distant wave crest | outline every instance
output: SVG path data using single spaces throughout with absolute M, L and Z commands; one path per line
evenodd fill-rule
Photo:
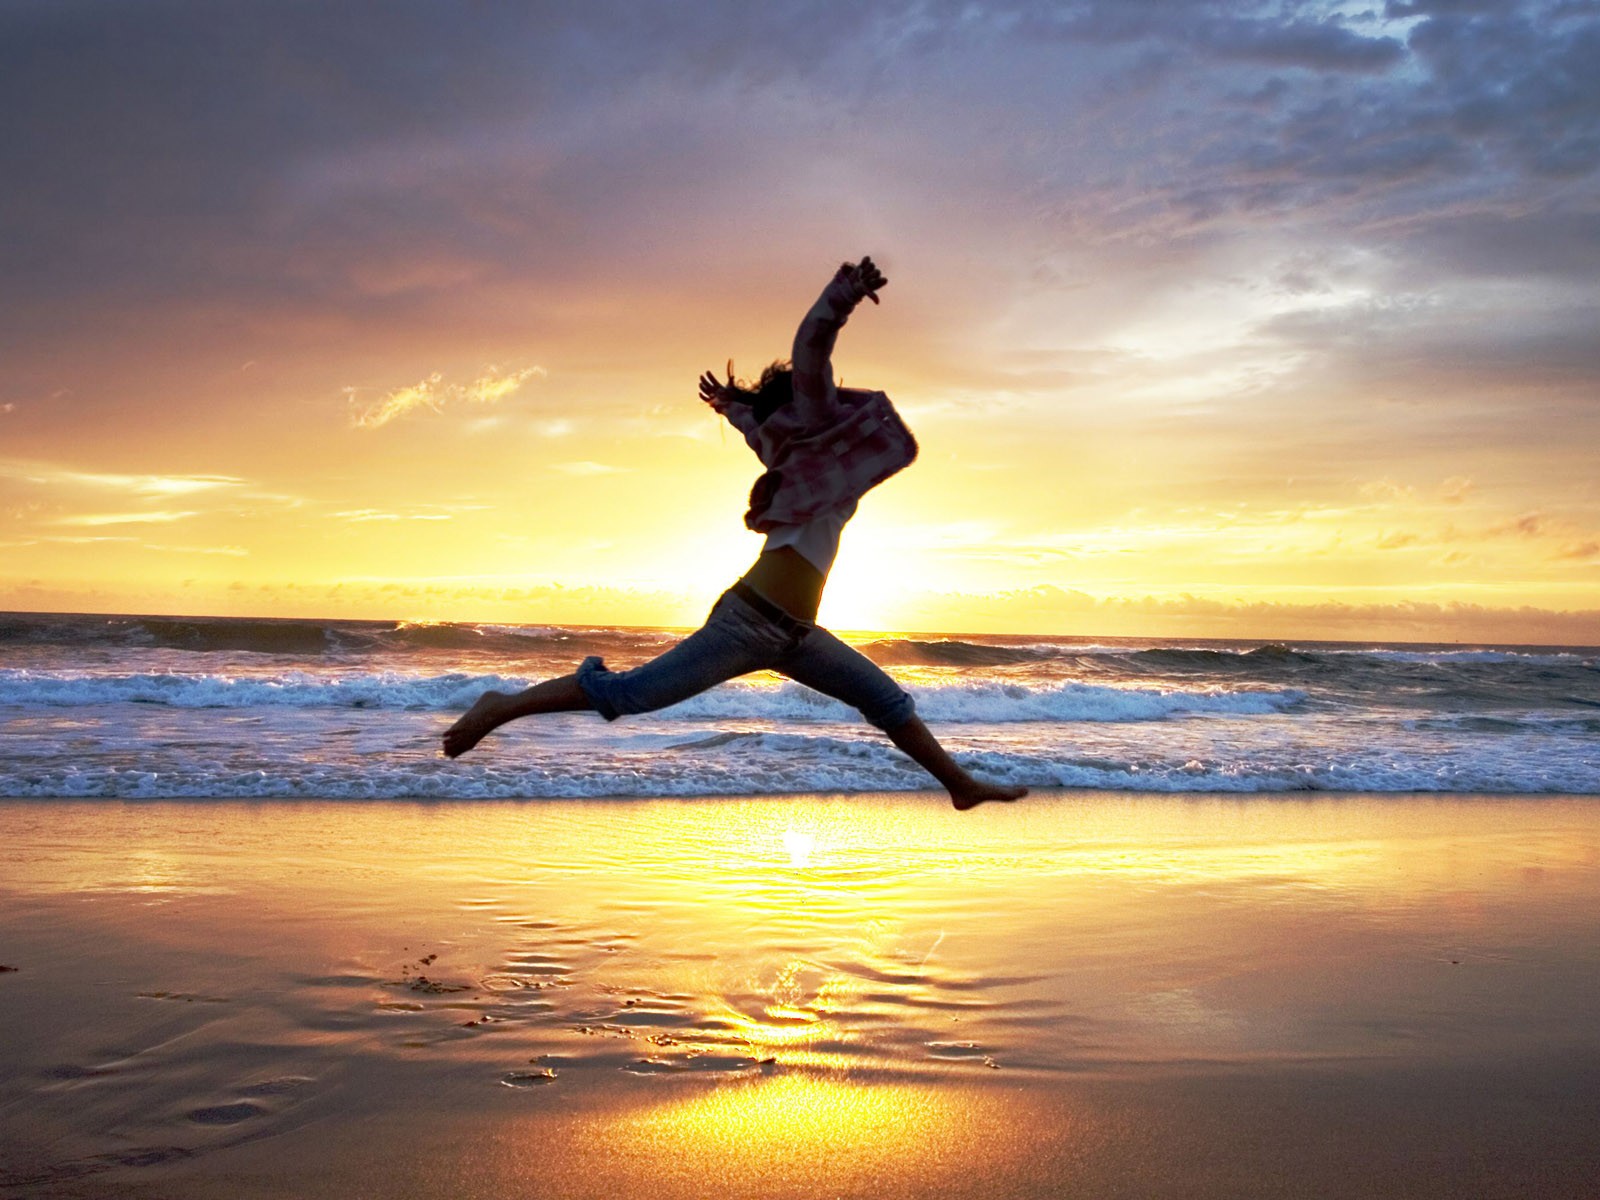
M 575 627 L 437 622 L 314 621 L 299 619 L 204 617 L 73 617 L 23 614 L 0 617 L 0 644 L 79 646 L 89 645 L 214 653 L 239 653 L 313 658 L 413 651 L 477 651 L 519 657 L 568 646 L 585 653 L 591 645 L 649 644 L 674 640 L 678 635 Z

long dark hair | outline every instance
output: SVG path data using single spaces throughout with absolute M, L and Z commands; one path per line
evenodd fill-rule
M 733 400 L 752 406 L 758 423 L 764 423 L 775 411 L 791 402 L 793 398 L 792 366 L 788 361 L 778 360 L 767 365 L 754 385 L 733 378 L 731 360 L 728 365 L 729 384 L 727 390 Z

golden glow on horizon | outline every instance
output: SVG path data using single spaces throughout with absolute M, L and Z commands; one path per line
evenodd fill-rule
M 291 448 L 262 440 L 266 457 L 251 470 L 176 435 L 171 455 L 101 453 L 92 460 L 0 459 L 0 491 L 13 505 L 0 545 L 0 608 L 633 625 L 691 627 L 760 549 L 739 518 L 758 465 L 739 439 L 690 399 L 601 409 L 550 398 L 575 382 L 527 368 L 442 371 L 380 394 L 351 426 L 331 406 L 321 427 Z M 1527 488 L 1507 483 L 1490 447 L 1442 474 L 1299 483 L 1262 462 L 1252 475 L 1209 479 L 1179 434 L 1108 430 L 1092 413 L 982 419 L 918 382 L 906 410 L 925 447 L 920 462 L 864 499 L 824 596 L 823 623 L 842 630 L 1600 642 L 1600 537 L 1584 502 L 1526 507 Z M 684 390 L 665 378 L 636 395 L 673 395 Z

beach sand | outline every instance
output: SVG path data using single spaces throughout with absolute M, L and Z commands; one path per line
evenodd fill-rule
M 0 965 L 0 1169 L 0 1197 L 248 1197 L 1185 1196 L 1594 1196 L 1600 1188 L 1600 800 L 1562 798 L 1366 796 L 1191 797 L 1057 792 L 959 817 L 933 794 L 653 801 L 0 803 Z

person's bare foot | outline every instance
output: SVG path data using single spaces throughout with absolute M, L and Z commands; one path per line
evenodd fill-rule
M 969 786 L 963 786 L 951 791 L 952 804 L 959 811 L 966 811 L 984 802 L 1009 802 L 1017 800 L 1028 794 L 1028 788 L 1018 785 L 1004 785 L 987 783 L 974 779 Z
M 443 735 L 443 751 L 447 757 L 456 758 L 475 747 L 482 738 L 505 722 L 504 710 L 511 697 L 492 690 L 484 693 Z

